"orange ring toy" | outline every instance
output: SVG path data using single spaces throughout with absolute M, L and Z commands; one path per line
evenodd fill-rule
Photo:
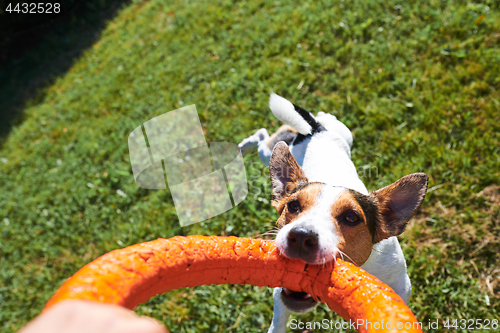
M 307 264 L 299 260 L 290 260 L 280 255 L 273 241 L 245 238 L 208 236 L 178 236 L 168 239 L 160 239 L 131 246 L 109 252 L 83 267 L 63 284 L 46 304 L 45 309 L 61 301 L 68 299 L 90 300 L 118 305 L 131 309 L 154 296 L 174 289 L 214 284 L 247 284 L 272 287 L 282 286 L 295 291 L 301 291 L 311 294 L 315 300 L 326 303 L 330 308 L 348 321 L 362 324 L 357 326 L 358 332 L 423 332 L 414 315 L 401 298 L 390 288 L 377 279 L 356 266 L 338 259 L 334 264 L 324 267 Z

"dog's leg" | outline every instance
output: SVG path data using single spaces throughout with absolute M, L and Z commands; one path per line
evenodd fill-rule
M 270 158 L 272 152 L 270 147 L 267 144 L 270 137 L 266 129 L 261 127 L 256 133 L 249 137 L 243 140 L 238 146 L 243 155 L 250 149 L 254 147 L 258 147 L 259 156 L 263 163 L 267 166 L 269 166 L 269 162 Z
M 286 327 L 288 319 L 291 313 L 291 311 L 286 308 L 281 299 L 281 294 L 282 288 L 278 287 L 274 289 L 273 295 L 274 307 L 274 312 L 272 322 L 270 327 L 267 333 L 286 333 Z

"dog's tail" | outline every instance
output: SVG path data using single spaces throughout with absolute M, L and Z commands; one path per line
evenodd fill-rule
M 297 132 L 305 136 L 313 134 L 321 130 L 322 126 L 317 121 L 311 113 L 293 104 L 284 98 L 276 94 L 272 93 L 270 97 L 269 106 L 274 116 L 286 124 L 297 130 Z

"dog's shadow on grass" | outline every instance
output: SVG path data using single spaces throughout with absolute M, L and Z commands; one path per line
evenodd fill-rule
M 59 77 L 69 70 L 73 63 L 82 55 L 84 51 L 98 40 L 107 22 L 113 18 L 122 7 L 128 4 L 131 0 L 103 0 L 99 1 L 79 1 L 70 12 L 50 22 L 21 31 L 9 34 L 4 31 L 0 37 L 0 111 L 0 149 L 3 145 L 12 128 L 22 123 L 25 118 L 24 109 L 30 105 L 35 105 L 43 101 L 45 94 L 45 89 L 49 86 Z M 2 13 L 1 18 L 6 13 Z

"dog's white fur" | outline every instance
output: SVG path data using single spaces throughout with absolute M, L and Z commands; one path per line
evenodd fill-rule
M 290 145 L 290 152 L 302 168 L 309 182 L 320 182 L 335 186 L 340 186 L 357 191 L 363 194 L 368 194 L 366 187 L 359 178 L 355 167 L 351 160 L 352 135 L 349 129 L 332 115 L 319 112 L 315 118 L 326 130 L 309 137 L 297 145 Z M 406 263 L 399 243 L 396 237 L 391 237 L 375 244 L 368 259 L 361 267 L 387 284 L 407 303 L 409 299 L 411 290 L 411 283 L 406 271 Z M 320 248 L 324 248 L 325 256 L 334 256 L 336 242 L 331 238 L 336 236 L 332 224 L 326 222 L 318 226 L 319 221 L 327 221 L 319 215 L 330 215 L 330 208 L 342 189 L 328 186 L 324 188 L 314 208 L 306 215 L 280 229 L 276 239 L 277 244 L 286 243 L 287 231 L 298 223 L 303 223 L 314 218 L 315 224 L 321 231 L 319 240 Z M 296 113 L 292 103 L 277 95 L 272 94 L 270 100 L 270 108 L 276 117 L 303 134 L 311 134 L 311 126 Z M 286 324 L 291 312 L 283 303 L 280 296 L 282 288 L 275 288 L 273 295 L 274 303 L 274 315 L 268 333 L 281 333 L 286 332 Z M 262 161 L 268 166 L 272 152 L 266 141 L 270 138 L 266 129 L 262 128 L 250 137 L 242 141 L 239 146 L 243 152 L 252 147 L 258 146 L 259 155 Z

